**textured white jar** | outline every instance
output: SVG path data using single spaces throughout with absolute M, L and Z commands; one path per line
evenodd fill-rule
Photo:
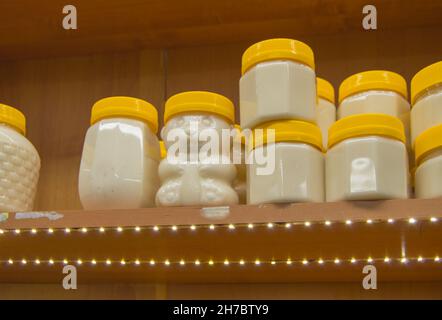
M 33 210 L 33 204 L 38 184 L 40 165 L 40 159 L 37 151 L 30 141 L 24 136 L 25 130 L 25 118 L 22 113 L 15 109 L 6 105 L 0 104 L 0 211 L 6 212 L 29 211 Z
M 405 137 L 402 124 L 398 121 L 402 130 L 403 141 L 394 138 L 377 135 L 375 131 L 367 132 L 363 134 L 359 131 L 354 137 L 349 137 L 330 146 L 330 140 L 332 136 L 333 126 L 330 131 L 329 146 L 326 156 L 326 198 L 328 202 L 347 200 L 363 200 L 404 199 L 409 197 L 409 178 L 407 149 L 404 143 Z M 374 119 L 371 123 L 359 123 L 362 127 L 372 125 L 376 126 L 383 121 Z M 353 128 L 359 129 L 356 124 Z M 347 130 L 353 129 L 348 126 Z
M 79 192 L 81 203 L 85 209 L 118 209 L 150 207 L 154 206 L 154 198 L 159 186 L 158 169 L 160 158 L 159 142 L 152 127 L 145 120 L 132 118 L 127 114 L 98 120 L 87 131 L 84 143 L 79 176 Z M 139 104 L 144 107 L 147 103 L 138 99 L 125 97 L 103 99 L 107 105 L 123 105 L 129 110 Z M 157 117 L 156 113 L 153 108 L 142 108 L 143 113 L 154 113 L 153 118 Z
M 415 192 L 417 198 L 431 198 L 442 197 L 442 124 L 432 127 L 424 132 L 417 138 L 415 146 L 416 158 L 416 162 L 418 165 L 415 172 Z
M 411 82 L 411 97 L 413 106 L 411 112 L 411 137 L 413 146 L 418 136 L 431 127 L 442 124 L 442 61 L 431 65 L 419 71 L 413 78 Z
M 222 133 L 223 129 L 230 132 L 234 117 L 233 104 L 226 98 L 216 93 L 196 91 L 194 92 L 186 92 L 173 96 L 166 102 L 165 117 L 165 124 L 162 130 L 161 135 L 167 149 L 167 157 L 160 162 L 159 173 L 161 185 L 156 195 L 156 205 L 161 206 L 181 206 L 190 205 L 213 206 L 228 205 L 238 203 L 238 196 L 231 184 L 236 176 L 236 169 L 230 157 L 230 148 L 222 149 Z M 217 155 L 209 155 L 206 148 L 211 143 L 203 137 L 203 133 L 207 136 L 213 134 L 221 139 L 215 142 L 218 143 Z M 178 149 L 179 143 L 175 140 L 178 135 L 184 138 L 184 143 L 187 147 L 184 154 L 182 149 Z M 196 142 L 192 148 L 191 141 Z
M 253 149 L 250 154 L 251 163 L 247 165 L 247 195 L 249 204 L 274 203 L 301 202 L 320 202 L 324 201 L 324 157 L 321 150 L 322 142 L 321 136 L 319 128 L 312 124 L 302 124 L 302 122 L 293 120 L 276 123 L 265 127 L 265 129 L 272 129 L 276 130 L 275 137 L 275 143 L 260 145 Z M 263 167 L 254 160 L 257 154 L 267 153 L 274 154 L 274 170 L 268 174 L 259 174 L 258 168 Z M 306 126 L 311 126 L 310 132 L 302 131 Z M 306 137 L 308 134 L 310 139 L 301 139 Z M 309 144 L 305 141 L 315 141 Z
M 252 129 L 258 125 L 272 120 L 293 119 L 315 122 L 316 84 L 313 53 L 309 47 L 303 43 L 295 40 L 285 39 L 272 39 L 257 43 L 247 49 L 243 56 L 242 69 L 243 73 L 240 81 L 240 103 L 241 127 Z

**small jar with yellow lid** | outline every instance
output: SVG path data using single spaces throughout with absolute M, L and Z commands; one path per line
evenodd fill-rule
M 429 128 L 418 136 L 415 143 L 415 155 L 417 167 L 415 173 L 415 194 L 417 198 L 431 198 L 442 197 L 442 124 Z
M 131 97 L 118 96 L 101 99 L 94 104 L 91 114 L 91 125 L 86 134 L 81 160 L 79 176 L 79 192 L 81 203 L 85 209 L 117 209 L 151 207 L 155 205 L 154 200 L 159 186 L 158 169 L 160 158 L 160 146 L 156 135 L 158 128 L 158 118 L 157 111 L 154 106 L 143 100 Z
M 261 124 L 266 122 L 284 119 L 295 119 L 315 123 L 316 88 L 315 65 L 313 51 L 309 46 L 302 42 L 290 39 L 271 39 L 256 43 L 247 49 L 242 56 L 242 76 L 240 80 L 240 103 L 241 125 L 242 129 L 252 129 Z
M 326 198 L 328 202 L 347 200 L 369 200 L 400 199 L 409 198 L 409 169 L 407 150 L 405 143 L 406 139 L 402 122 L 395 117 L 381 114 L 360 114 L 346 117 L 336 122 L 329 130 L 329 139 L 326 157 Z
M 348 116 L 359 114 L 384 114 L 396 117 L 402 121 L 407 139 L 407 144 L 409 140 L 410 123 L 410 105 L 408 101 L 407 84 L 404 78 L 400 75 L 394 72 L 382 70 L 372 70 L 355 74 L 345 79 L 341 84 L 339 90 L 339 104 L 337 118 L 341 119 Z
M 335 95 L 334 89 L 330 82 L 318 77 L 317 80 L 317 97 L 318 97 L 316 109 L 316 121 L 321 130 L 323 142 L 323 147 L 325 151 L 327 149 L 328 139 L 328 131 L 330 127 L 336 120 L 336 116 Z
M 26 131 L 26 120 L 24 115 L 19 110 L 4 104 L 0 104 L 0 211 L 5 212 L 28 211 L 32 211 L 39 177 L 40 163 L 40 158 L 38 152 L 30 141 L 25 137 Z
M 249 204 L 298 202 L 324 202 L 324 158 L 322 150 L 322 142 L 321 131 L 315 124 L 294 120 L 267 122 L 253 130 L 253 143 L 248 144 L 251 150 L 247 167 L 247 195 Z M 260 159 L 263 155 L 267 155 L 266 160 Z
M 164 126 L 161 131 L 161 135 L 167 150 L 167 157 L 160 162 L 159 173 L 161 184 L 156 196 L 156 205 L 164 206 L 202 205 L 207 206 L 228 205 L 238 203 L 238 197 L 232 186 L 232 182 L 236 175 L 236 169 L 230 157 L 230 136 L 231 128 L 234 123 L 234 105 L 228 98 L 215 93 L 203 91 L 190 91 L 177 94 L 169 98 L 166 102 L 164 116 Z M 226 139 L 227 147 L 223 148 L 223 129 Z
M 442 60 L 426 67 L 421 70 L 412 78 L 411 85 L 411 100 L 412 104 L 411 117 L 411 128 L 412 144 L 414 144 L 419 135 L 431 127 L 442 124 Z

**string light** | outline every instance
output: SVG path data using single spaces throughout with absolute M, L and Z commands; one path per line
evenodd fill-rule
M 92 265 L 96 265 L 97 263 L 95 259 L 94 258 L 91 262 Z
M 181 266 L 185 265 L 185 261 L 184 260 L 180 260 L 179 264 L 180 262 L 180 265 L 183 265 Z
M 32 230 L 31 228 L 31 233 L 34 234 L 38 233 L 37 232 L 37 231 L 34 227 Z
M 199 266 L 200 265 L 200 261 L 198 260 L 196 260 L 195 263 L 195 265 Z
M 331 224 L 331 221 L 327 220 L 326 222 L 325 220 L 325 225 L 328 226 L 332 225 Z
M 15 229 L 15 234 L 20 234 L 21 232 L 21 230 L 19 229 Z
M 389 257 L 385 257 L 384 260 L 385 263 L 389 263 L 390 262 L 390 258 Z
M 242 258 L 239 262 L 240 265 L 244 265 L 245 263 L 245 262 Z
M 352 223 L 352 221 L 350 220 L 346 220 L 345 223 L 347 225 L 351 225 Z
M 81 230 L 82 233 L 87 233 L 88 231 L 89 230 L 85 227 L 84 226 Z
M 9 259 L 8 262 L 11 266 L 14 262 L 12 259 Z
M 366 222 L 368 223 L 366 224 L 371 224 L 374 222 L 370 219 L 369 218 Z
M 288 259 L 286 263 L 288 264 L 286 265 L 291 265 L 292 263 L 291 259 Z
M 308 221 L 307 221 L 304 223 L 306 227 L 310 227 L 311 225 L 312 224 Z
M 100 227 L 99 230 L 100 233 L 104 233 L 105 232 L 105 228 L 104 227 Z
M 120 262 L 120 264 L 124 266 L 125 264 L 126 266 L 126 262 L 123 258 Z
M 173 225 L 171 229 L 174 231 L 177 231 L 178 227 L 175 225 Z
M 38 259 L 36 259 L 35 262 L 35 264 L 39 265 L 40 264 L 40 260 Z
M 4 230 L 2 229 L 0 229 L 0 234 L 4 234 Z
M 135 265 L 140 265 L 140 260 L 137 259 L 134 261 Z
M 322 264 L 321 265 L 324 263 L 323 259 L 320 258 L 318 261 L 318 264 Z
M 287 229 L 291 228 L 292 224 L 290 223 L 286 223 L 285 226 Z
M 112 263 L 110 259 L 107 259 L 105 263 L 107 264 L 105 265 L 111 265 Z
M 21 262 L 23 265 L 27 264 L 27 260 L 26 259 L 22 259 Z
M 439 220 L 435 217 L 431 217 L 430 220 L 432 222 L 436 222 Z
M 339 264 L 340 262 L 340 261 L 337 257 L 334 261 L 335 264 Z
M 78 259 L 77 262 L 78 265 L 82 265 L 82 263 L 83 263 L 81 259 Z
M 372 263 L 373 261 L 373 260 L 370 256 L 367 260 L 368 263 Z
M 48 234 L 53 234 L 54 230 L 51 228 L 48 229 Z
M 391 224 L 394 223 L 394 220 L 390 218 L 386 221 Z
M 401 264 L 402 263 L 404 264 L 408 262 L 407 258 L 405 257 L 404 256 L 401 260 Z
M 153 229 L 156 233 L 157 232 L 159 231 L 159 227 L 158 226 L 154 226 Z
M 267 225 L 268 228 L 270 229 L 274 227 L 274 224 L 269 222 Z
M 420 255 L 417 260 L 419 262 L 423 262 L 423 259 Z
M 275 265 L 276 263 L 273 259 L 271 262 L 271 265 Z
M 440 260 L 439 256 L 436 256 L 434 259 L 435 262 L 439 262 Z
M 356 263 L 356 259 L 355 258 L 351 258 L 350 262 L 353 264 Z
M 259 259 L 258 258 L 255 262 L 255 265 L 260 265 L 261 263 Z
M 230 263 L 226 258 L 224 261 L 224 265 L 226 265 L 226 266 L 230 264 Z
M 233 224 L 229 224 L 228 228 L 232 230 L 236 228 L 235 227 Z
M 214 263 L 213 260 L 209 260 L 208 263 L 211 267 Z
M 122 231 L 123 233 L 123 228 L 121 227 L 117 227 L 117 232 L 121 233 Z
M 136 226 L 134 230 L 137 232 L 140 232 L 141 230 L 142 229 L 138 226 Z
M 408 222 L 411 224 L 415 224 L 416 223 L 416 219 L 414 218 L 409 218 Z
M 67 234 L 71 232 L 70 228 L 65 228 L 65 233 L 67 233 Z
M 195 225 L 191 225 L 190 228 L 192 231 L 196 230 L 196 226 Z
M 308 262 L 305 258 L 302 262 L 303 265 L 307 265 L 308 263 Z
M 251 223 L 248 224 L 248 229 L 253 229 L 254 227 L 255 226 Z
M 155 265 L 155 260 L 151 259 L 149 263 L 151 266 Z
M 214 230 L 215 228 L 215 227 L 212 223 L 209 227 L 210 230 Z
M 68 264 L 68 260 L 66 259 L 64 259 L 63 262 L 63 264 L 67 265 Z M 92 262 L 93 264 L 94 259 Z

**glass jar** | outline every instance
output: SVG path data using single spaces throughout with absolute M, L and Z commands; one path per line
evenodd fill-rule
M 242 129 L 252 129 L 258 125 L 269 121 L 287 119 L 296 119 L 315 123 L 316 87 L 315 68 L 313 52 L 310 47 L 300 41 L 289 39 L 271 39 L 254 44 L 245 51 L 242 58 L 242 76 L 240 80 L 240 103 L 241 125 Z
M 19 110 L 4 104 L 0 104 L 0 210 L 4 212 L 32 211 L 39 177 L 40 163 L 40 158 L 37 151 L 31 142 L 25 137 L 26 131 L 26 118 Z
M 158 129 L 157 111 L 153 105 L 140 99 L 129 97 L 109 97 L 100 100 L 94 104 L 91 114 L 91 125 L 86 134 L 80 166 L 79 179 L 79 192 L 81 203 L 85 209 L 118 209 L 151 207 L 155 205 L 154 200 L 156 192 L 159 186 L 158 169 L 160 158 L 160 148 L 156 133 Z

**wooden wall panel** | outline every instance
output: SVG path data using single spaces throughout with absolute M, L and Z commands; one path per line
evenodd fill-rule
M 162 108 L 164 97 L 164 81 L 163 52 L 159 50 L 152 50 L 132 53 L 88 56 L 84 57 L 32 60 L 0 63 L 0 102 L 20 108 L 27 116 L 28 137 L 39 151 L 42 161 L 41 174 L 35 206 L 35 210 L 49 210 L 81 208 L 77 190 L 78 170 L 85 133 L 89 126 L 90 112 L 93 103 L 100 98 L 113 95 L 127 95 L 143 98 L 153 103 L 158 108 Z
M 360 283 L 352 283 L 340 282 L 332 283 L 321 283 L 271 284 L 200 284 L 196 285 L 190 284 L 107 284 L 79 285 L 78 290 L 64 290 L 61 285 L 53 284 L 0 284 L 0 299 L 442 299 L 442 282 L 396 282 L 378 283 L 378 290 L 364 290 Z

